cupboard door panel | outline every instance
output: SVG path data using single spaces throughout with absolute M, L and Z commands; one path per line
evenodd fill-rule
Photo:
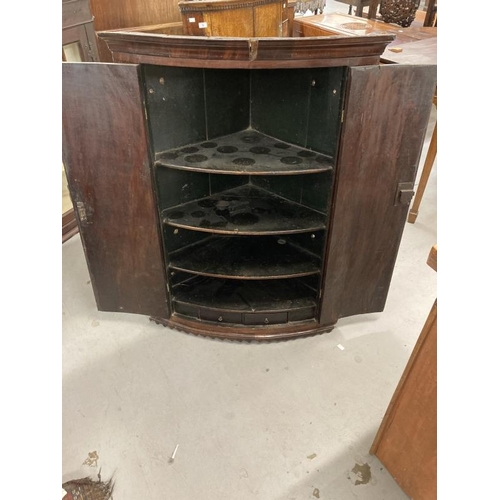
M 137 65 L 63 63 L 63 128 L 64 160 L 71 196 L 75 205 L 80 232 L 98 308 L 103 311 L 119 311 L 164 317 L 169 316 L 157 209 L 152 186 L 149 148 L 142 89 Z
M 436 81 L 436 67 L 422 66 L 387 65 L 349 68 L 343 126 L 336 175 L 334 198 L 323 290 L 323 305 L 320 318 L 322 324 L 336 322 L 339 318 L 362 313 L 379 312 L 384 308 L 406 218 L 429 117 Z

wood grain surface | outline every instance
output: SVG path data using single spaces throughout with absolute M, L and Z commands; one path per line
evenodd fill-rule
M 431 108 L 436 78 L 434 67 L 387 65 L 382 67 L 351 68 L 349 78 L 335 183 L 336 189 L 330 227 L 329 245 L 325 270 L 323 300 L 320 323 L 336 322 L 339 318 L 357 314 L 382 311 L 385 304 L 409 205 L 398 201 L 399 183 L 414 183 Z
M 76 207 L 80 231 L 96 299 L 99 310 L 128 312 L 168 317 L 163 259 L 160 245 L 158 215 L 151 181 L 150 162 L 142 93 L 137 66 L 67 63 L 63 63 L 63 128 L 64 160 L 71 196 Z
M 406 494 L 415 500 L 435 500 L 437 496 L 437 301 L 433 306 L 390 403 L 370 451 L 377 456 Z
M 96 31 L 107 30 L 147 25 L 154 25 L 162 23 L 181 22 L 181 17 L 176 0 L 149 0 L 146 2 L 139 2 L 136 0 L 90 0 L 91 10 L 94 17 L 94 25 Z M 111 54 L 106 46 L 101 40 L 99 44 L 100 61 L 112 61 Z
M 125 63 L 140 63 L 183 67 L 264 69 L 351 66 L 377 64 L 385 48 L 394 38 L 394 34 L 385 34 L 354 37 L 319 37 L 305 38 L 285 37 L 277 38 L 269 37 L 243 38 L 190 36 L 169 36 L 136 32 L 128 32 L 124 30 L 98 32 L 99 37 L 106 42 L 113 55 L 113 61 Z

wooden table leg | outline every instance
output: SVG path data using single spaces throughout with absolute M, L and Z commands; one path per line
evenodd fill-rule
M 408 223 L 414 223 L 417 218 L 420 204 L 429 178 L 437 153 L 437 122 L 436 122 L 427 154 L 417 190 L 414 201 L 409 213 L 408 218 Z
M 375 19 L 379 2 L 379 0 L 370 0 L 369 7 L 368 15 L 368 19 Z
M 358 17 L 363 17 L 363 1 L 361 0 L 357 0 L 356 3 L 356 10 L 355 15 Z
M 425 27 L 429 27 L 433 26 L 433 22 L 435 14 L 434 11 L 436 0 L 429 0 L 427 7 L 427 10 L 425 18 L 423 25 Z

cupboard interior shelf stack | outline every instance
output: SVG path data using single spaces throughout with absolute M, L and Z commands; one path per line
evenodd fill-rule
M 339 113 L 345 70 L 341 68 L 316 69 L 313 78 L 310 70 L 236 70 L 179 68 L 144 66 L 144 78 L 155 160 L 154 169 L 168 281 L 174 313 L 191 319 L 238 325 L 286 324 L 315 318 L 318 308 L 318 297 L 325 247 L 325 231 L 329 218 L 340 117 Z M 291 94 L 286 100 L 282 98 L 285 84 Z M 183 97 L 189 88 L 189 100 Z M 318 114 L 325 118 L 318 122 Z
M 360 55 L 360 41 L 296 39 L 296 51 L 285 52 L 278 41 L 259 41 L 260 46 L 277 44 L 272 62 L 260 60 L 250 40 L 245 48 L 239 39 L 193 39 L 173 36 L 112 32 L 102 34 L 118 63 L 130 64 L 71 66 L 65 67 L 63 115 L 71 116 L 77 108 L 84 115 L 79 126 L 63 124 L 68 174 L 99 309 L 144 313 L 163 324 L 189 332 L 227 338 L 250 339 L 288 338 L 331 330 L 338 317 L 383 309 L 409 201 L 403 195 L 412 187 L 430 107 L 424 100 L 432 91 L 434 76 L 428 68 L 395 70 L 369 65 L 353 73 L 357 62 L 376 61 L 391 37 L 360 37 L 368 55 Z M 377 103 L 369 110 L 377 95 L 385 95 L 393 84 L 397 103 L 384 111 Z M 390 113 L 409 98 L 414 100 L 391 125 Z M 376 137 L 363 144 L 359 125 L 370 127 Z M 307 43 L 323 44 L 330 51 L 311 53 Z M 364 87 L 368 94 L 357 100 L 355 93 Z M 82 153 L 82 140 L 93 150 Z M 412 136 L 401 138 L 401 128 Z M 397 156 L 405 146 L 405 158 Z M 100 247 L 93 239 L 100 234 Z M 409 140 L 417 141 L 408 151 Z

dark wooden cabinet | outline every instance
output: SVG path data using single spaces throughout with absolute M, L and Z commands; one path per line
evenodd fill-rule
M 88 0 L 63 0 L 62 5 L 62 61 L 78 62 L 82 61 L 91 62 L 99 60 L 96 45 L 96 37 L 93 22 L 93 17 L 90 11 Z M 63 196 L 62 211 L 62 241 L 63 243 L 76 234 L 78 229 L 74 211 L 69 194 L 64 170 L 63 166 L 62 177 L 62 192 Z
M 93 23 L 93 16 L 90 11 L 88 0 L 63 0 L 62 5 L 62 30 L 63 60 L 73 61 L 77 60 L 86 61 L 98 61 L 97 41 Z
M 377 66 L 378 58 L 393 36 L 310 39 L 214 39 L 109 32 L 103 34 L 117 64 L 65 64 L 63 71 L 63 126 L 65 163 L 97 303 L 99 310 L 141 313 L 171 327 L 199 334 L 238 339 L 292 338 L 331 330 L 340 317 L 383 310 L 406 217 L 429 116 L 435 81 L 435 68 L 422 66 Z

